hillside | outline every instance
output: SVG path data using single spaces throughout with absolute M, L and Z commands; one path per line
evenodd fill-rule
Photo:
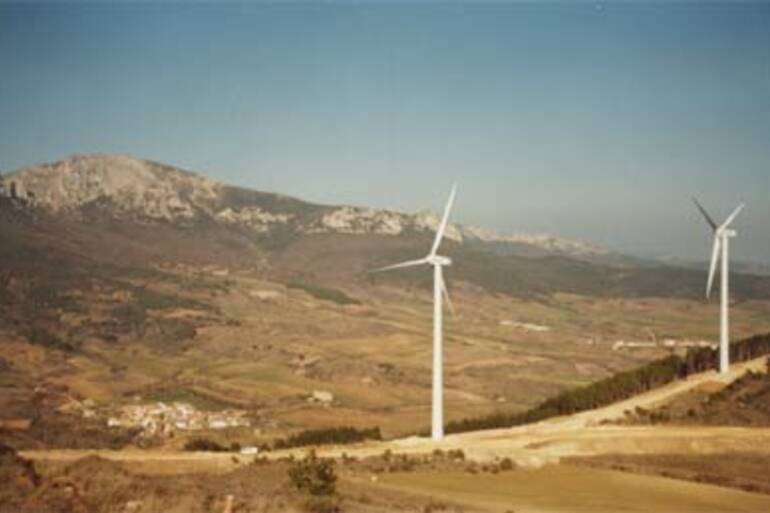
M 53 164 L 24 169 L 7 177 L 25 195 L 34 190 L 33 206 L 0 197 L 0 420 L 28 427 L 16 438 L 28 446 L 68 446 L 87 442 L 100 447 L 121 446 L 136 433 L 104 429 L 109 418 L 124 407 L 168 402 L 188 402 L 203 414 L 234 409 L 244 413 L 260 435 L 245 427 L 213 433 L 223 443 L 262 443 L 306 428 L 351 425 L 361 428 L 380 426 L 386 437 L 422 429 L 428 419 L 430 392 L 430 275 L 419 270 L 373 275 L 368 269 L 424 254 L 432 239 L 436 216 L 379 211 L 357 207 L 315 205 L 283 196 L 232 187 L 171 167 L 126 156 L 78 156 Z M 448 421 L 527 409 L 545 398 L 696 344 L 709 344 L 716 336 L 716 305 L 702 302 L 703 273 L 681 269 L 601 262 L 581 249 L 581 256 L 568 256 L 565 248 L 526 255 L 493 249 L 484 244 L 526 244 L 517 241 L 474 240 L 456 225 L 441 250 L 455 260 L 447 275 L 458 316 L 447 318 L 446 396 Z M 735 277 L 734 337 L 770 331 L 769 280 L 746 275 Z M 180 446 L 184 436 L 151 438 L 140 443 Z M 645 341 L 639 348 L 617 349 L 617 341 Z M 650 332 L 662 342 L 650 343 Z
M 679 425 L 712 425 L 758 427 L 770 427 L 770 374 L 766 372 L 749 372 L 739 379 L 722 388 L 712 389 L 705 387 L 692 391 L 679 397 L 667 404 L 650 410 L 638 410 L 628 421 L 634 423 L 674 424 Z
M 438 217 L 428 212 L 409 214 L 358 207 L 316 205 L 288 197 L 229 186 L 171 166 L 125 156 L 79 155 L 59 162 L 22 169 L 8 176 L 23 196 L 31 192 L 38 209 L 48 213 L 47 219 L 37 215 L 35 225 L 24 229 L 59 233 L 58 241 L 50 237 L 45 242 L 77 247 L 90 257 L 118 265 L 150 266 L 163 262 L 188 262 L 245 266 L 268 263 L 268 270 L 283 278 L 297 275 L 329 285 L 356 286 L 369 281 L 366 271 L 383 263 L 422 255 L 438 222 Z M 444 251 L 456 259 L 449 279 L 465 281 L 491 292 L 521 297 L 545 296 L 558 292 L 615 297 L 702 297 L 704 274 L 697 270 L 639 263 L 591 244 L 545 236 L 501 236 L 487 230 L 450 225 Z M 733 289 L 736 299 L 765 299 L 770 297 L 770 277 L 735 275 Z M 399 283 L 414 276 L 400 273 L 377 277 L 378 282 Z M 38 245 L 39 250 L 49 253 L 51 248 Z

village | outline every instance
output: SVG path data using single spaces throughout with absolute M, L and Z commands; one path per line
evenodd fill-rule
M 176 431 L 195 431 L 208 429 L 213 430 L 251 426 L 251 422 L 247 417 L 247 412 L 242 410 L 226 410 L 215 412 L 197 410 L 189 403 L 177 402 L 167 404 L 163 402 L 150 403 L 152 404 L 130 405 L 123 406 L 116 416 L 112 416 L 107 419 L 108 427 L 140 428 L 143 435 L 148 437 L 159 436 L 171 436 Z

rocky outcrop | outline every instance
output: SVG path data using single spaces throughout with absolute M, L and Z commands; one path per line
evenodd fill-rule
M 260 234 L 270 234 L 276 230 L 282 233 L 305 234 L 334 233 L 398 236 L 408 232 L 435 232 L 440 222 L 439 214 L 427 210 L 412 214 L 350 206 L 323 206 L 311 204 L 278 195 L 231 187 L 198 174 L 173 167 L 124 155 L 77 155 L 65 160 L 22 169 L 6 177 L 17 184 L 20 194 L 26 196 L 34 195 L 37 205 L 54 212 L 78 212 L 97 205 L 112 216 L 185 223 L 196 220 L 208 220 Z M 592 244 L 546 235 L 519 234 L 503 236 L 489 230 L 449 223 L 445 237 L 456 242 L 474 241 L 528 245 L 549 252 L 586 256 L 606 254 L 606 250 Z

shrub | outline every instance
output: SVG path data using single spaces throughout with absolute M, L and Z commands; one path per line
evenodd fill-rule
M 186 442 L 184 446 L 184 450 L 189 451 L 223 452 L 229 451 L 229 450 L 218 443 L 209 439 L 201 438 L 197 438 Z
M 304 503 L 304 509 L 309 513 L 339 513 L 340 511 L 339 501 L 337 497 L 328 497 L 310 496 Z
M 464 461 L 465 459 L 465 455 L 462 449 L 457 449 L 455 450 L 449 450 L 447 454 L 449 458 L 455 461 Z
M 312 450 L 305 459 L 295 462 L 288 471 L 289 478 L 292 484 L 297 490 L 308 494 L 315 497 L 328 497 L 336 494 L 336 485 L 337 477 L 334 470 L 334 460 L 318 458 Z
M 441 511 L 445 511 L 449 509 L 449 507 L 447 504 L 431 499 L 429 503 L 425 505 L 422 509 L 423 513 L 433 513 Z
M 303 290 L 312 296 L 318 299 L 331 301 L 340 305 L 357 304 L 355 305 L 361 304 L 360 301 L 347 295 L 347 294 L 340 290 L 327 288 L 320 286 L 298 281 L 293 281 L 286 284 L 287 288 Z
M 208 309 L 208 306 L 196 300 L 176 295 L 170 295 L 159 292 L 143 287 L 134 287 L 132 291 L 134 294 L 138 305 L 145 309 L 160 310 L 178 308 L 185 308 Z
M 378 440 L 382 439 L 381 433 L 379 427 L 367 429 L 358 429 L 351 427 L 339 427 L 337 428 L 331 428 L 302 431 L 285 439 L 279 439 L 274 442 L 274 448 L 277 449 L 315 445 L 330 444 L 349 444 L 369 439 Z
M 74 352 L 76 348 L 70 343 L 63 340 L 55 334 L 43 328 L 36 326 L 30 326 L 24 333 L 30 344 L 37 345 L 51 349 L 55 349 L 67 352 Z
M 499 469 L 502 471 L 509 471 L 514 469 L 514 465 L 512 460 L 510 458 L 506 457 L 500 461 L 499 465 Z

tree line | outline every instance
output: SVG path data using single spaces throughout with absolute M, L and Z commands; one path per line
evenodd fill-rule
M 635 369 L 618 373 L 614 375 L 586 386 L 563 392 L 526 411 L 518 413 L 509 413 L 501 412 L 481 417 L 464 419 L 448 423 L 444 432 L 453 433 L 509 427 L 531 423 L 558 416 L 572 414 L 605 406 L 631 397 L 696 373 L 718 368 L 719 354 L 717 349 L 705 348 L 690 348 L 684 356 L 672 355 L 651 362 Z M 770 354 L 770 333 L 755 336 L 730 344 L 730 362 L 745 361 Z
M 359 429 L 351 427 L 336 427 L 323 429 L 305 430 L 290 436 L 288 438 L 275 440 L 273 444 L 274 449 L 281 449 L 314 445 L 336 444 L 337 445 L 354 443 L 366 440 L 382 440 L 382 436 L 379 427 Z

